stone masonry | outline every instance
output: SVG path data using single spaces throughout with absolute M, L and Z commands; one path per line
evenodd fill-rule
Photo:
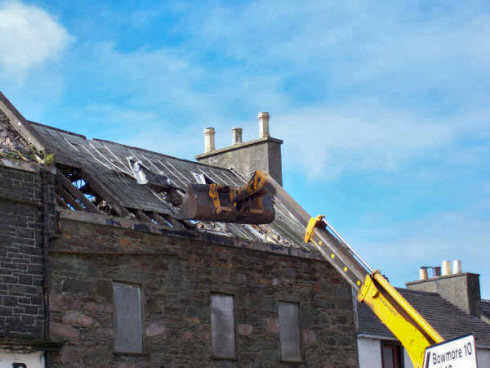
M 261 170 L 272 176 L 278 183 L 282 185 L 281 145 L 283 142 L 277 138 L 268 137 L 258 139 L 243 143 L 236 144 L 231 146 L 198 155 L 195 157 L 199 162 L 215 166 L 227 168 L 233 168 L 245 178 L 248 179 L 253 171 L 257 170 Z
M 357 367 L 357 357 L 352 298 L 349 287 L 328 263 L 307 257 L 315 257 L 305 253 L 304 257 L 289 256 L 287 248 L 263 244 L 256 244 L 222 236 L 184 231 L 177 232 L 171 230 L 151 231 L 143 224 L 127 228 L 128 220 L 118 222 L 99 215 L 83 214 L 84 218 L 75 219 L 77 213 L 65 213 L 61 214 L 62 235 L 51 244 L 50 258 L 52 283 L 51 304 L 51 331 L 53 338 L 63 339 L 65 343 L 60 353 L 52 354 L 52 367 L 166 367 L 283 367 L 348 368 Z M 140 285 L 143 297 L 144 354 L 114 354 L 112 285 L 114 281 Z M 237 358 L 232 360 L 221 360 L 212 357 L 211 343 L 210 298 L 212 292 L 231 294 L 235 299 Z M 278 317 L 278 305 L 280 301 L 299 302 L 304 363 L 281 363 L 280 356 Z

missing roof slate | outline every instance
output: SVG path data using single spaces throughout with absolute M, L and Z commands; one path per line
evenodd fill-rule
M 244 225 L 181 221 L 177 220 L 179 202 L 189 183 L 201 182 L 240 187 L 244 185 L 246 181 L 232 170 L 211 166 L 109 141 L 94 139 L 88 139 L 83 136 L 35 123 L 29 123 L 43 144 L 53 149 L 56 164 L 68 179 L 74 179 L 67 168 L 72 168 L 86 184 L 81 191 L 86 198 L 88 193 L 93 196 L 91 200 L 98 210 L 108 214 L 154 222 L 169 227 L 184 226 L 198 230 L 261 242 L 268 242 L 284 246 L 301 248 L 303 234 L 304 230 L 285 209 L 278 199 L 273 199 L 277 218 L 270 224 L 251 227 Z M 77 201 L 82 210 L 86 210 L 85 206 Z

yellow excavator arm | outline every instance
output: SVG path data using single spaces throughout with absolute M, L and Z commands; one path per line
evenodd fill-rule
M 425 349 L 431 345 L 443 342 L 444 340 L 440 335 L 420 314 L 388 281 L 377 269 L 366 274 L 365 279 L 360 283 L 356 280 L 356 286 L 359 286 L 357 293 L 357 300 L 366 304 L 397 338 L 405 348 L 410 357 L 415 368 L 423 368 Z M 324 222 L 324 216 L 321 215 L 310 219 L 306 228 L 304 240 L 306 244 L 311 242 L 318 248 L 322 247 L 313 238 L 316 229 L 325 230 L 327 225 Z M 336 258 L 329 257 L 333 260 Z
M 274 218 L 272 201 L 294 218 L 298 226 L 305 229 L 304 244 L 312 245 L 343 277 L 357 292 L 357 300 L 366 304 L 399 340 L 405 348 L 413 363 L 414 368 L 423 368 L 425 349 L 430 346 L 445 341 L 440 335 L 386 279 L 378 270 L 374 270 L 360 257 L 322 216 L 312 218 L 273 178 L 262 172 L 256 171 L 249 182 L 242 188 L 235 188 L 213 184 L 192 184 L 188 187 L 181 211 L 181 217 L 201 220 L 258 224 L 271 222 Z

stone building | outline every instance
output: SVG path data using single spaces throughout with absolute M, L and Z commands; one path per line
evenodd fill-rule
M 198 157 L 200 162 L 187 161 L 138 148 L 86 137 L 26 120 L 4 96 L 0 93 L 0 237 L 1 241 L 0 264 L 1 289 L 0 310 L 0 361 L 17 368 L 28 367 L 303 367 L 353 368 L 358 366 L 355 327 L 355 312 L 350 287 L 334 269 L 317 254 L 302 248 L 303 229 L 282 208 L 279 200 L 275 201 L 276 218 L 270 225 L 243 225 L 179 220 L 176 214 L 185 186 L 190 183 L 214 183 L 241 186 L 246 182 L 247 170 L 262 168 L 281 181 L 280 141 L 269 136 L 267 114 L 260 115 L 261 138 L 248 144 L 242 142 L 237 133 L 233 146 L 215 153 L 213 142 L 208 139 L 206 152 Z

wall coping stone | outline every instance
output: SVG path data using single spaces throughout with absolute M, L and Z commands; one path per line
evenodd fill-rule
M 271 137 L 266 137 L 262 138 L 258 138 L 250 141 L 234 144 L 223 148 L 216 149 L 211 151 L 196 155 L 195 156 L 196 159 L 202 159 L 218 155 L 225 152 L 237 150 L 250 146 L 257 145 L 261 144 L 265 142 L 271 142 L 279 144 L 283 144 L 283 141 L 279 139 Z
M 2 158 L 0 156 L 0 166 L 6 167 L 23 171 L 31 172 L 35 173 L 40 171 L 40 165 L 36 163 L 32 162 L 28 162 L 16 159 L 12 159 Z
M 204 231 L 186 230 L 176 230 L 151 223 L 99 214 L 79 211 L 73 211 L 66 209 L 59 209 L 59 216 L 61 220 L 65 220 L 81 222 L 119 228 L 130 229 L 137 231 L 165 236 L 190 240 L 199 240 L 217 245 L 226 246 L 264 252 L 325 262 L 327 261 L 319 254 L 312 251 L 308 251 L 298 248 L 286 247 L 278 244 L 262 242 L 258 242 L 232 237 L 228 235 L 212 233 Z M 51 250 L 50 252 L 58 253 L 58 250 Z

